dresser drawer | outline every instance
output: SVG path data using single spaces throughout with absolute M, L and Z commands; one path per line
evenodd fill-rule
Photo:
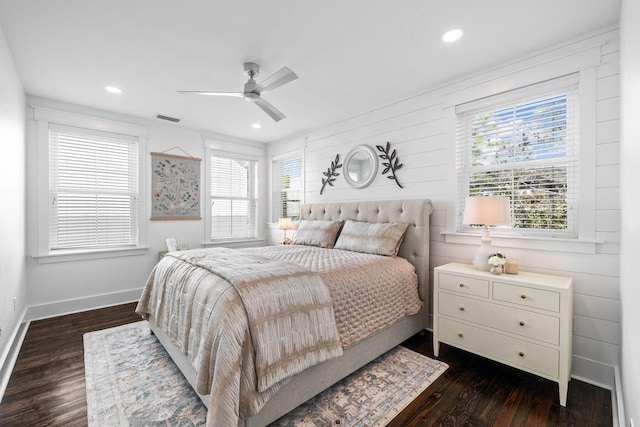
M 455 346 L 504 363 L 556 379 L 559 377 L 559 352 L 554 349 L 534 344 L 486 330 L 441 317 L 438 332 L 438 337 L 441 341 L 449 343 Z
M 440 289 L 444 289 L 487 298 L 489 295 L 489 281 L 485 280 L 443 273 L 438 273 L 439 275 L 438 285 Z
M 556 312 L 560 312 L 560 294 L 556 292 L 498 282 L 494 282 L 493 287 L 493 298 L 497 300 L 521 305 L 523 306 L 541 309 Z
M 447 316 L 486 326 L 552 344 L 558 345 L 560 334 L 560 321 L 558 317 L 550 316 L 482 301 L 442 292 L 438 299 L 438 314 Z

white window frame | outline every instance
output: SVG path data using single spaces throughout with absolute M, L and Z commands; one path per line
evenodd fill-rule
M 451 142 L 450 151 L 452 165 L 455 165 L 456 105 L 492 96 L 509 90 L 513 90 L 573 73 L 578 73 L 579 136 L 579 185 L 577 223 L 577 238 L 537 236 L 525 236 L 511 233 L 503 233 L 500 229 L 492 230 L 493 245 L 500 247 L 580 253 L 596 253 L 596 245 L 604 242 L 596 239 L 595 226 L 595 211 L 596 101 L 597 74 L 596 69 L 600 54 L 598 48 L 590 48 L 576 54 L 574 63 L 569 60 L 556 67 L 549 67 L 545 64 L 532 67 L 508 77 L 502 76 L 499 86 L 492 80 L 485 80 L 461 90 L 447 94 L 444 101 L 444 111 L 448 124 L 448 137 Z M 477 231 L 469 232 L 457 230 L 456 210 L 457 182 L 456 169 L 452 166 L 448 178 L 448 193 L 452 195 L 446 209 L 446 225 L 442 234 L 446 243 L 477 245 L 481 233 Z M 539 76 L 547 76 L 542 81 Z
M 525 171 L 540 167 L 567 165 L 567 191 L 565 200 L 567 204 L 567 227 L 563 229 L 541 229 L 515 228 L 507 226 L 497 228 L 503 233 L 507 234 L 534 237 L 577 238 L 578 228 L 578 213 L 579 169 L 579 149 L 580 143 L 579 126 L 579 93 L 577 89 L 578 74 L 570 75 L 492 96 L 487 98 L 456 106 L 456 123 L 457 127 L 456 144 L 456 169 L 457 173 L 456 194 L 456 230 L 462 232 L 477 231 L 477 228 L 462 223 L 462 214 L 464 210 L 464 201 L 470 194 L 469 175 L 474 172 L 512 171 L 517 170 Z M 502 164 L 496 163 L 478 166 L 471 165 L 472 156 L 469 135 L 469 120 L 476 114 L 514 108 L 560 95 L 566 94 L 566 139 L 565 143 L 566 157 L 553 157 L 548 160 L 514 161 Z M 484 192 L 483 195 L 493 195 L 512 196 L 510 194 Z M 514 210 L 513 199 L 511 209 Z
M 40 263 L 62 262 L 136 255 L 145 254 L 148 247 L 146 243 L 146 230 L 144 218 L 147 211 L 147 204 L 144 189 L 146 142 L 148 131 L 145 127 L 57 110 L 39 107 L 34 107 L 34 118 L 36 122 L 37 160 L 37 241 L 33 256 Z M 138 187 L 139 201 L 138 224 L 138 244 L 134 246 L 111 248 L 79 249 L 60 250 L 50 251 L 49 245 L 49 132 L 50 124 L 55 124 L 126 135 L 138 138 Z
M 260 195 L 260 188 L 261 164 L 259 156 L 247 155 L 214 149 L 206 147 L 205 166 L 205 233 L 203 245 L 207 246 L 211 245 L 240 246 L 244 246 L 248 243 L 254 245 L 262 243 L 260 225 L 260 208 L 261 204 Z M 214 239 L 210 236 L 212 232 L 211 215 L 211 170 L 212 164 L 211 160 L 212 156 L 224 157 L 234 159 L 256 162 L 257 168 L 255 179 L 257 181 L 250 187 L 257 188 L 256 193 L 253 198 L 255 201 L 255 220 L 256 234 L 254 238 L 249 238 L 227 239 L 229 238 Z
M 298 158 L 300 159 L 300 173 L 301 177 L 300 192 L 300 207 L 304 202 L 304 161 L 303 150 L 297 150 L 295 151 L 273 156 L 271 157 L 270 170 L 270 194 L 271 198 L 270 211 L 271 223 L 277 223 L 280 219 L 274 216 L 273 207 L 276 202 L 273 197 L 275 192 L 281 189 L 280 184 L 273 181 L 274 165 L 277 162 Z

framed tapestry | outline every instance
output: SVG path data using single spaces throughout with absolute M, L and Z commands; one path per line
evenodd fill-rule
M 198 158 L 162 153 L 151 152 L 152 190 L 152 201 L 151 220 L 201 220 L 200 194 L 200 159 Z

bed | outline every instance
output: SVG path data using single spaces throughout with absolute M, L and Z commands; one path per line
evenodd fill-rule
M 300 210 L 304 227 L 337 230 L 336 248 L 322 247 L 302 225 L 296 242 L 303 244 L 241 250 L 203 249 L 171 254 L 161 260 L 151 274 L 136 311 L 148 319 L 152 330 L 208 408 L 208 425 L 265 426 L 408 338 L 426 328 L 429 303 L 429 218 L 432 208 L 428 199 L 406 199 L 404 200 L 304 204 Z M 304 316 L 296 312 L 285 320 L 289 323 L 308 318 L 318 319 L 317 323 L 303 320 L 306 335 L 291 345 L 282 337 L 272 337 L 279 345 L 272 345 L 270 324 L 264 319 L 271 319 L 268 309 L 284 300 L 290 301 L 290 296 L 266 297 L 262 287 L 266 281 L 275 289 L 289 289 L 299 286 L 307 304 L 292 304 L 303 307 Z M 370 291 L 357 282 L 367 281 L 373 290 L 375 280 L 383 281 L 385 275 L 394 284 L 379 299 L 385 303 L 370 307 L 360 300 L 375 304 L 371 297 L 358 297 Z M 394 248 L 384 242 L 382 254 L 361 245 L 367 238 L 358 233 L 365 231 L 379 240 L 397 236 L 401 227 L 402 233 Z M 202 325 L 217 315 L 224 319 L 225 329 Z M 357 301 L 358 307 L 346 309 L 340 292 Z M 289 354 L 282 357 L 283 362 L 273 355 L 287 350 L 296 346 L 295 358 Z M 370 315 L 378 323 L 358 321 Z M 238 299 L 244 303 L 241 310 L 233 301 Z M 304 341 L 308 348 L 298 348 L 299 341 Z M 252 314 L 251 301 L 255 301 L 256 314 Z M 335 323 L 324 320 L 335 316 Z M 310 242 L 305 242 L 304 236 L 311 236 Z

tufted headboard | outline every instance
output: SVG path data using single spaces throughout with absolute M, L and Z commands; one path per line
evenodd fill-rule
M 433 208 L 429 199 L 400 199 L 398 200 L 354 202 L 328 202 L 304 204 L 301 208 L 301 219 L 314 220 L 344 220 L 349 219 L 358 221 L 382 223 L 409 223 L 403 242 L 399 250 L 398 255 L 408 260 L 415 267 L 418 278 L 420 296 L 428 310 L 429 302 L 429 219 Z

